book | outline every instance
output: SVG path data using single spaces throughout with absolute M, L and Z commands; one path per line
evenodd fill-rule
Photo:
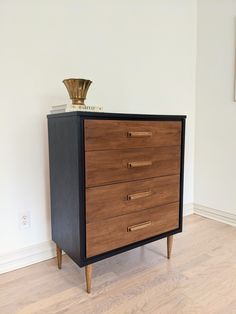
M 62 113 L 66 112 L 66 111 L 62 109 L 63 110 L 57 109 L 59 110 L 50 110 L 50 113 L 54 114 L 58 113 Z
M 65 104 L 60 104 L 62 105 L 54 105 L 52 106 L 52 110 L 57 110 L 64 109 L 69 105 Z
M 50 113 L 54 114 L 57 113 L 61 113 L 75 111 L 86 111 L 97 112 L 101 112 L 103 111 L 103 107 L 101 106 L 95 106 L 87 105 L 83 106 L 79 105 L 65 104 L 61 104 L 63 105 L 53 105 L 50 111 Z

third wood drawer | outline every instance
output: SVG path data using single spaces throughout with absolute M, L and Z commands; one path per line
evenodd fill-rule
M 114 217 L 125 214 L 138 211 L 149 208 L 179 201 L 179 197 L 180 179 L 179 175 L 174 175 L 172 176 L 168 176 L 136 181 L 116 184 L 91 188 L 86 189 L 86 219 L 87 223 L 112 217 Z
M 145 148 L 104 151 L 98 151 L 86 152 L 85 156 L 86 170 L 86 187 L 98 186 L 127 181 L 170 175 L 179 174 L 180 172 L 180 146 L 168 146 L 166 147 L 159 147 Z

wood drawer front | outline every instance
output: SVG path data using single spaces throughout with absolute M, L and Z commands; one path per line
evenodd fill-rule
M 180 146 L 171 146 L 169 147 L 160 147 L 140 149 L 113 150 L 109 151 L 98 151 L 86 152 L 85 156 L 86 168 L 86 186 L 89 187 L 134 180 L 156 177 L 161 176 L 179 174 L 180 172 Z M 129 167 L 131 163 L 133 167 Z
M 179 202 L 171 204 L 144 210 L 140 212 L 120 216 L 102 221 L 86 224 L 86 245 L 87 257 L 94 256 L 133 243 L 176 229 L 179 227 Z
M 127 148 L 152 147 L 166 146 L 175 145 L 181 145 L 181 121 L 137 121 L 103 120 L 87 120 L 84 121 L 85 129 L 85 151 Z
M 113 217 L 138 211 L 156 206 L 177 202 L 179 201 L 180 178 L 179 175 L 160 177 L 150 179 L 137 181 L 90 188 L 86 189 L 86 219 L 87 223 Z

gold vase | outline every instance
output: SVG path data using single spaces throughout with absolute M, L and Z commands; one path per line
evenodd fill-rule
M 66 87 L 73 105 L 80 105 L 85 106 L 85 104 L 84 102 L 86 98 L 87 92 L 92 81 L 78 78 L 79 79 L 73 78 L 69 78 L 71 79 L 67 79 L 63 80 L 63 84 L 64 83 Z

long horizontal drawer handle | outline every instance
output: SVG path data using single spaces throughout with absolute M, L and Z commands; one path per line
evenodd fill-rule
M 140 161 L 138 162 L 128 162 L 127 165 L 128 168 L 134 168 L 141 167 L 150 166 L 152 165 L 152 161 Z
M 151 221 L 148 221 L 138 224 L 130 226 L 127 228 L 127 232 L 130 232 L 142 229 L 147 227 L 151 225 Z
M 130 131 L 128 132 L 127 133 L 127 137 L 150 137 L 152 136 L 152 132 L 144 131 Z
M 146 192 L 142 192 L 133 194 L 127 195 L 127 200 L 133 200 L 149 196 L 153 193 L 150 191 L 144 191 Z

